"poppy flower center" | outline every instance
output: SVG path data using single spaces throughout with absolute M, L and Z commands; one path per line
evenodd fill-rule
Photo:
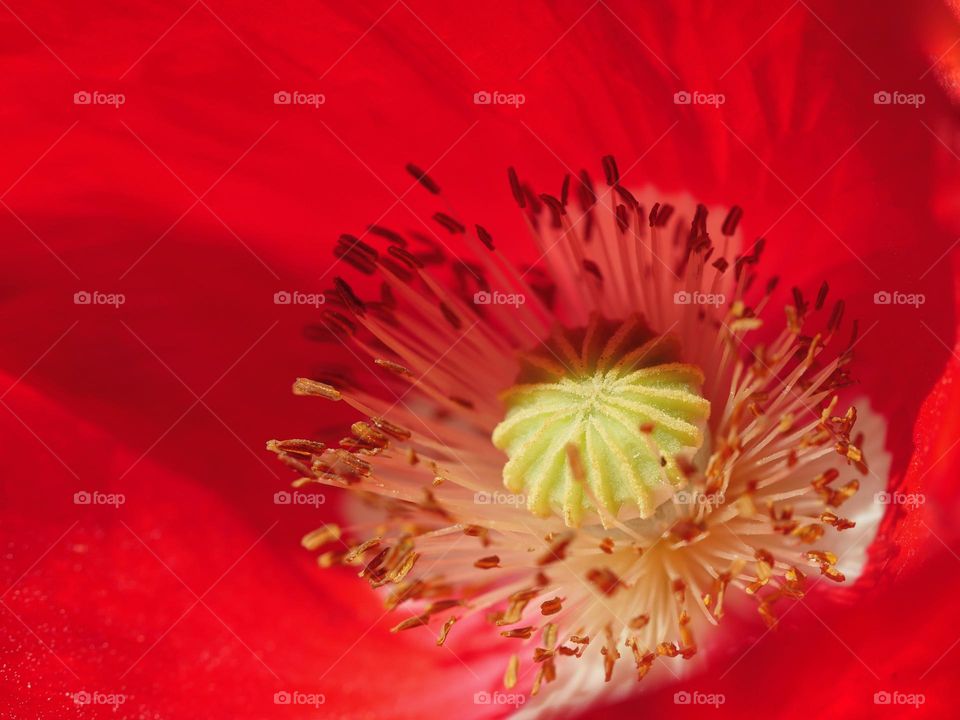
M 582 658 L 612 683 L 618 659 L 632 658 L 631 674 L 642 680 L 658 661 L 689 660 L 732 602 L 750 600 L 769 627 L 822 579 L 842 583 L 858 564 L 845 556 L 874 531 L 860 483 L 876 485 L 864 448 L 883 448 L 882 432 L 860 430 L 855 407 L 841 407 L 838 392 L 850 384 L 849 366 L 858 335 L 855 321 L 848 341 L 838 334 L 845 310 L 842 299 L 828 308 L 826 282 L 811 300 L 797 287 L 783 308 L 786 322 L 771 320 L 777 278 L 760 281 L 761 237 L 747 247 L 736 230 L 743 211 L 733 206 L 720 224 L 686 197 L 665 205 L 652 190 L 634 194 L 620 185 L 615 161 L 603 158 L 608 191 L 598 196 L 587 173 L 564 180 L 559 197 L 535 193 L 510 170 L 511 188 L 542 253 L 542 264 L 520 272 L 502 256 L 489 231 L 438 211 L 434 220 L 477 252 L 477 263 L 448 259 L 438 246 L 425 253 L 395 231 L 372 225 L 370 232 L 390 244 L 385 254 L 354 236 L 344 236 L 335 253 L 358 270 L 382 278 L 379 299 L 364 300 L 340 277 L 323 316 L 329 333 L 367 355 L 387 395 L 348 375 L 296 381 L 294 392 L 347 403 L 365 415 L 334 448 L 313 440 L 274 441 L 268 447 L 299 475 L 294 486 L 317 483 L 349 489 L 357 498 L 352 526 L 325 525 L 302 538 L 322 567 L 349 566 L 384 594 L 385 607 L 405 613 L 394 632 L 433 625 L 443 646 L 454 625 L 482 615 L 500 636 L 517 642 L 502 681 L 509 691 L 531 674 L 530 696 L 558 678 L 558 666 Z M 476 288 L 525 299 L 522 303 L 477 302 Z M 436 280 L 431 265 L 449 265 L 460 280 L 449 288 Z M 411 165 L 407 170 L 435 197 L 441 189 L 426 173 Z M 571 672 L 568 693 L 555 694 L 557 704 L 580 692 L 585 683 Z M 502 480 L 515 495 L 492 492 Z M 766 321 L 764 342 L 751 339 Z
M 655 335 L 637 314 L 622 322 L 610 322 L 594 316 L 586 328 L 559 332 L 523 358 L 518 383 L 503 394 L 508 413 L 492 434 L 493 443 L 510 457 L 503 469 L 504 485 L 513 492 L 525 494 L 527 508 L 537 516 L 561 515 L 568 526 L 578 527 L 587 511 L 596 510 L 604 517 L 616 517 L 625 503 L 646 518 L 682 484 L 692 456 L 703 444 L 703 429 L 711 405 L 700 393 L 704 378 L 696 366 L 679 362 L 679 345 L 674 337 Z

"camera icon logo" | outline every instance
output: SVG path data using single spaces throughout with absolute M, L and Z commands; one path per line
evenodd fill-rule
M 686 691 L 679 691 L 674 694 L 674 703 L 678 705 L 689 705 L 692 701 L 692 697 L 690 692 Z
M 284 291 L 279 291 L 274 294 L 273 299 L 275 304 L 280 305 L 287 305 L 291 304 L 292 300 L 292 296 L 290 292 Z
M 880 691 L 874 694 L 874 704 L 881 705 L 889 705 L 892 701 L 892 697 L 890 693 L 886 691 Z
M 886 291 L 879 291 L 874 294 L 873 298 L 874 304 L 881 305 L 887 305 L 891 304 L 892 300 L 892 294 Z
M 273 498 L 274 504 L 281 505 L 288 505 L 292 503 L 292 493 L 285 491 L 279 491 L 274 494 Z
M 676 291 L 673 296 L 674 304 L 681 305 L 687 305 L 691 303 L 692 298 L 690 293 L 686 291 Z
M 892 94 L 886 91 L 879 91 L 874 94 L 873 99 L 874 104 L 879 105 L 887 105 L 891 104 L 892 100 Z
M 492 702 L 491 694 L 486 691 L 481 691 L 474 693 L 474 704 L 481 705 L 488 705 Z
M 679 91 L 674 94 L 673 98 L 674 104 L 681 105 L 690 105 L 692 102 L 692 96 L 690 92 L 684 91 Z
M 73 298 L 74 304 L 81 305 L 89 305 L 92 301 L 92 297 L 90 293 L 86 291 L 79 291 L 73 294 Z
M 487 305 L 491 304 L 492 297 L 490 292 L 483 291 L 479 291 L 474 294 L 474 304 L 481 305 Z
M 291 694 L 287 691 L 279 691 L 274 694 L 273 700 L 275 704 L 282 705 L 288 705 L 292 703 L 292 698 Z
M 77 491 L 73 496 L 73 500 L 74 504 L 79 505 L 87 505 L 91 504 L 92 500 L 92 496 L 89 492 L 85 491 Z
M 889 505 L 892 501 L 892 497 L 890 493 L 883 491 L 885 492 L 879 492 L 874 495 L 874 501 L 878 504 L 885 505 Z
M 290 105 L 292 102 L 292 96 L 290 92 L 284 91 L 279 91 L 274 93 L 273 100 L 274 104 L 279 105 Z
M 90 92 L 84 91 L 79 91 L 73 94 L 73 100 L 74 104 L 79 105 L 88 105 L 92 103 L 92 96 Z
M 479 91 L 473 94 L 473 100 L 474 104 L 481 105 L 487 105 L 491 104 L 493 99 L 491 93 L 484 91 Z
M 75 705 L 87 705 L 92 702 L 92 698 L 91 694 L 87 691 L 81 691 L 73 694 L 72 698 Z

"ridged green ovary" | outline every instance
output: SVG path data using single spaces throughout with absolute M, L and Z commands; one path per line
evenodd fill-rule
M 569 526 L 578 526 L 593 503 L 573 476 L 566 448 L 569 443 L 577 448 L 591 493 L 609 514 L 616 517 L 624 503 L 633 503 L 644 518 L 652 514 L 664 490 L 683 481 L 677 455 L 691 456 L 703 443 L 703 430 L 711 405 L 700 393 L 704 377 L 697 367 L 679 363 L 667 363 L 626 373 L 615 367 L 584 378 L 564 378 L 554 382 L 520 385 L 511 388 L 504 397 L 508 410 L 504 419 L 495 429 L 491 440 L 510 457 L 503 470 L 504 484 L 510 491 L 525 494 L 528 509 L 537 516 L 561 515 Z

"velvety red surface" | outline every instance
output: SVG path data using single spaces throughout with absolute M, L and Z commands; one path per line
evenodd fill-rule
M 947 716 L 953 707 L 960 632 L 951 591 L 959 573 L 956 320 L 956 114 L 930 68 L 948 44 L 930 43 L 930 28 L 959 35 L 935 3 L 803 2 L 498 2 L 469 7 L 429 0 L 334 3 L 304 2 L 61 3 L 11 0 L 0 3 L 1 236 L 0 361 L 3 547 L 0 556 L 0 712 L 11 718 L 128 717 L 132 718 L 467 717 L 501 710 L 473 704 L 473 692 L 493 688 L 502 666 L 450 640 L 449 652 L 412 632 L 394 636 L 375 596 L 347 572 L 317 570 L 298 537 L 338 512 L 335 493 L 321 509 L 275 506 L 272 495 L 291 479 L 262 448 L 266 439 L 327 433 L 350 414 L 289 393 L 292 378 L 354 358 L 302 335 L 315 310 L 273 304 L 277 290 L 324 291 L 330 284 L 331 249 L 340 232 L 360 232 L 370 221 L 428 234 L 435 205 L 402 169 L 408 161 L 428 168 L 464 220 L 482 223 L 518 261 L 534 257 L 504 178 L 510 164 L 543 190 L 557 190 L 564 174 L 615 153 L 626 184 L 692 194 L 705 203 L 741 204 L 746 234 L 768 236 L 765 268 L 811 293 L 825 278 L 861 324 L 855 376 L 887 423 L 893 486 L 927 494 L 925 506 L 887 516 L 864 583 L 832 596 L 818 594 L 768 635 L 759 621 L 726 629 L 729 647 L 681 686 L 642 692 L 616 710 L 628 715 L 709 712 L 674 704 L 677 689 L 723 692 L 728 700 L 715 715 L 789 717 Z M 883 690 L 926 694 L 923 708 L 876 707 L 872 695 Z M 123 706 L 76 706 L 67 694 L 82 691 L 125 694 Z M 323 692 L 323 708 L 276 705 L 275 691 Z M 872 95 L 883 90 L 925 94 L 922 107 L 875 105 Z M 920 309 L 873 304 L 880 290 L 925 294 Z M 479 90 L 524 93 L 522 107 L 474 105 Z M 75 505 L 78 490 L 125 494 L 120 508 Z M 725 94 L 721 107 L 674 105 L 680 90 Z M 274 105 L 274 92 L 323 93 L 321 107 Z M 124 294 L 120 308 L 73 304 L 79 291 Z M 123 94 L 120 107 L 74 104 L 80 91 Z M 608 715 L 585 700 L 581 713 Z

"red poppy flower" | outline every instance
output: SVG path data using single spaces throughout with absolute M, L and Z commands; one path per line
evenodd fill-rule
M 508 166 L 535 192 L 560 197 L 563 178 L 589 168 L 600 194 L 609 189 L 596 161 L 613 152 L 622 189 L 637 198 L 680 198 L 712 208 L 743 207 L 737 231 L 745 248 L 766 237 L 757 292 L 771 274 L 781 278 L 765 313 L 773 342 L 795 286 L 812 308 L 823 281 L 845 304 L 843 328 L 860 323 L 846 394 L 879 428 L 889 497 L 855 581 L 785 600 L 773 631 L 757 615 L 730 611 L 703 652 L 683 663 L 684 675 L 618 684 L 632 713 L 724 698 L 721 711 L 738 716 L 761 705 L 771 713 L 870 715 L 923 696 L 927 713 L 944 715 L 959 651 L 946 589 L 957 568 L 955 288 L 954 111 L 940 83 L 956 29 L 946 9 L 801 2 L 772 7 L 674 2 L 647 7 L 608 1 L 457 9 L 429 2 L 223 7 L 208 2 L 137 10 L 97 4 L 72 10 L 41 3 L 3 5 L 6 182 L 1 189 L 7 253 L 3 285 L 4 525 L 8 539 L 2 562 L 3 708 L 10 717 L 309 717 L 321 711 L 345 717 L 504 714 L 514 708 L 475 702 L 475 693 L 503 692 L 504 667 L 522 639 L 493 641 L 483 617 L 454 626 L 444 647 L 435 647 L 440 623 L 391 634 L 399 621 L 349 568 L 318 570 L 299 538 L 322 524 L 361 522 L 344 492 L 299 489 L 315 505 L 286 503 L 289 477 L 262 449 L 267 438 L 310 436 L 334 445 L 360 414 L 287 393 L 294 377 L 362 377 L 384 398 L 390 397 L 351 352 L 319 332 L 319 293 L 334 299 L 333 277 L 343 275 L 361 299 L 379 289 L 343 260 L 330 269 L 341 232 L 386 251 L 364 234 L 369 224 L 397 230 L 415 248 L 420 233 L 453 257 L 476 258 L 433 214 L 485 228 L 509 264 L 523 268 L 539 258 L 505 178 Z M 611 712 L 605 697 L 588 693 L 556 706 L 561 714 Z M 403 171 L 412 160 L 440 185 L 447 208 Z M 569 656 L 527 710 L 564 687 Z M 710 213 L 710 236 L 721 240 L 724 214 Z M 620 645 L 618 668 L 634 667 L 630 649 Z M 592 679 L 604 686 L 602 660 Z

